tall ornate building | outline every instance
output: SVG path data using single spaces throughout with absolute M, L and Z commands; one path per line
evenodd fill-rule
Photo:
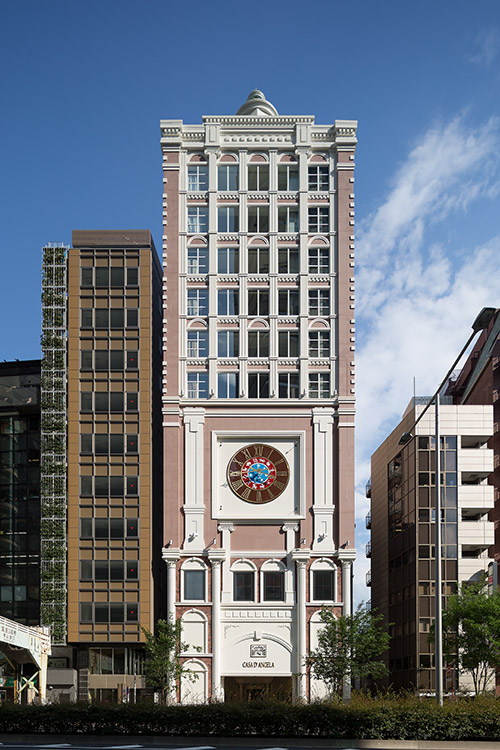
M 313 116 L 281 116 L 260 91 L 253 91 L 235 116 L 204 116 L 202 125 L 186 125 L 180 120 L 162 120 L 164 252 L 164 359 L 163 392 L 165 525 L 163 557 L 167 565 L 167 607 L 169 617 L 182 619 L 187 662 L 199 679 L 181 684 L 181 701 L 288 694 L 306 698 L 322 687 L 309 684 L 304 665 L 305 654 L 316 642 L 321 605 L 328 604 L 339 614 L 351 612 L 351 572 L 354 550 L 354 163 L 357 122 L 338 120 L 332 125 L 317 125 Z

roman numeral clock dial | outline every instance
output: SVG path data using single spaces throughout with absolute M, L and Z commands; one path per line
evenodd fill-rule
M 256 504 L 262 504 L 270 502 L 283 493 L 289 482 L 290 471 L 288 463 L 283 454 L 274 447 L 264 444 L 252 444 L 238 450 L 229 461 L 227 468 L 227 481 L 232 491 L 244 501 Z

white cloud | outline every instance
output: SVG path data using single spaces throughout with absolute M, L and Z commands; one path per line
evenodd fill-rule
M 369 504 L 364 498 L 364 485 L 370 474 L 370 455 L 397 424 L 413 392 L 413 380 L 415 376 L 417 395 L 432 394 L 468 337 L 473 320 L 483 306 L 500 306 L 500 286 L 498 282 L 498 263 L 500 255 L 500 234 L 483 245 L 470 249 L 445 247 L 428 241 L 427 235 L 454 212 L 470 211 L 473 200 L 497 197 L 498 179 L 495 173 L 498 165 L 499 125 L 495 118 L 476 129 L 468 128 L 462 115 L 440 128 L 432 127 L 422 138 L 396 173 L 391 190 L 376 211 L 361 223 L 358 235 L 358 272 L 357 433 L 357 479 L 358 483 L 357 542 L 359 557 L 363 558 L 365 540 L 364 519 Z M 355 589 L 357 598 L 370 598 L 369 590 L 364 589 L 365 559 L 356 563 Z
M 468 56 L 468 60 L 473 63 L 483 65 L 487 67 L 491 65 L 500 50 L 500 34 L 498 28 L 493 28 L 487 31 L 485 30 L 476 35 L 475 42 L 477 49 L 476 53 Z

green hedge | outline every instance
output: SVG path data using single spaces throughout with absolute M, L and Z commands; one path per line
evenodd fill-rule
M 339 739 L 377 739 L 470 741 L 477 740 L 500 740 L 500 702 L 492 698 L 448 700 L 441 709 L 433 700 L 410 698 L 356 698 L 348 705 L 337 703 L 317 703 L 305 705 L 264 702 L 183 706 L 161 706 L 143 703 L 136 705 L 83 704 L 36 706 L 18 706 L 4 703 L 0 708 L 0 733 L 23 733 L 121 735 L 202 736 L 292 737 L 309 737 Z

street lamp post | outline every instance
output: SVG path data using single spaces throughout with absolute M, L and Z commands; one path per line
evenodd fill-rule
M 434 403 L 435 409 L 435 549 L 435 669 L 436 699 L 439 705 L 443 705 L 443 650 L 442 627 L 442 559 L 441 526 L 441 459 L 440 447 L 441 442 L 439 416 L 440 392 L 476 334 L 487 327 L 496 311 L 495 308 L 483 308 L 472 325 L 472 333 L 434 394 L 410 429 L 402 435 L 399 441 L 399 445 L 406 445 L 413 437 L 415 428 L 429 408 Z

